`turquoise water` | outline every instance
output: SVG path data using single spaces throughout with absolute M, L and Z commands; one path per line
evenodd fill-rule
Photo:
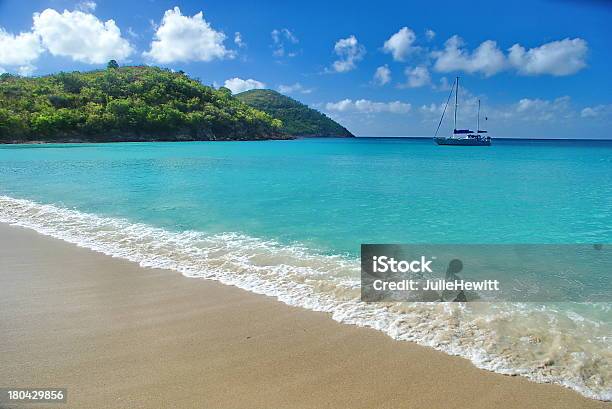
M 361 138 L 355 139 L 315 139 L 291 141 L 26 145 L 0 146 L 0 220 L 23 225 L 38 231 L 146 265 L 174 268 L 187 276 L 215 279 L 310 309 L 327 311 L 338 321 L 377 328 L 398 339 L 406 339 L 469 358 L 478 366 L 504 373 L 518 373 L 539 381 L 561 383 L 594 398 L 610 399 L 612 379 L 610 305 L 514 305 L 468 306 L 420 305 L 364 306 L 358 302 L 358 259 L 360 243 L 612 243 L 612 141 L 496 141 L 491 148 L 436 147 L 430 140 Z
M 0 193 L 104 215 L 124 217 L 173 230 L 190 229 L 211 232 L 240 232 L 259 237 L 273 238 L 285 243 L 297 241 L 330 252 L 357 254 L 361 242 L 434 243 L 577 243 L 612 242 L 612 142 L 498 142 L 491 148 L 469 149 L 436 147 L 429 140 L 371 139 L 312 140 L 220 143 L 163 143 L 12 146 L 0 147 Z

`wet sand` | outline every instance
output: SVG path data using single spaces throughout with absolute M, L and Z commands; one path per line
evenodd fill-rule
M 522 378 L 491 373 L 474 367 L 469 361 L 410 343 L 394 341 L 378 331 L 336 323 L 326 315 L 284 305 L 276 300 L 210 281 L 185 278 L 173 271 L 142 268 L 133 263 L 107 256 L 38 234 L 31 230 L 0 224 L 0 387 L 68 387 L 68 404 L 36 404 L 36 408 L 369 408 L 611 408 L 612 404 L 588 399 L 560 386 L 537 384 Z M 20 403 L 16 408 L 31 407 Z

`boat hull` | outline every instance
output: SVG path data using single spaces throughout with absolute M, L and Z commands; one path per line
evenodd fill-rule
M 437 137 L 433 139 L 437 145 L 458 146 L 490 146 L 491 144 L 490 139 L 464 138 L 444 138 Z

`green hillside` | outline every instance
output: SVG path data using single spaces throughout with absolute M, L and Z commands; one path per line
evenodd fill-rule
M 284 139 L 290 138 L 281 131 L 281 122 L 267 114 L 251 107 L 232 97 L 230 91 L 224 88 L 218 90 L 204 85 L 180 72 L 176 73 L 165 69 L 143 66 L 119 67 L 111 61 L 107 69 L 87 72 L 60 73 L 42 77 L 28 78 L 4 74 L 0 75 L 0 143 L 41 141 L 45 142 L 82 141 L 105 142 L 113 141 L 180 140 L 229 140 Z
M 253 107 L 269 114 L 273 117 L 281 120 L 283 124 L 282 131 L 293 136 L 324 137 L 353 137 L 353 135 L 345 128 L 325 115 L 291 98 L 272 90 L 254 89 L 236 95 L 236 98 Z

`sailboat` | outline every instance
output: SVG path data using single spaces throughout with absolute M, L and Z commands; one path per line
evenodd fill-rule
M 441 137 L 437 136 L 449 102 L 452 95 L 453 90 L 452 88 L 443 111 L 442 116 L 438 125 L 434 138 L 435 143 L 439 145 L 468 146 L 491 146 L 491 137 L 487 135 L 487 130 L 480 130 L 480 100 L 478 100 L 478 106 L 477 125 L 476 132 L 468 129 L 457 129 L 458 91 L 459 93 L 459 77 L 456 77 L 454 85 L 455 96 L 454 117 L 454 126 L 453 135 L 448 137 Z

